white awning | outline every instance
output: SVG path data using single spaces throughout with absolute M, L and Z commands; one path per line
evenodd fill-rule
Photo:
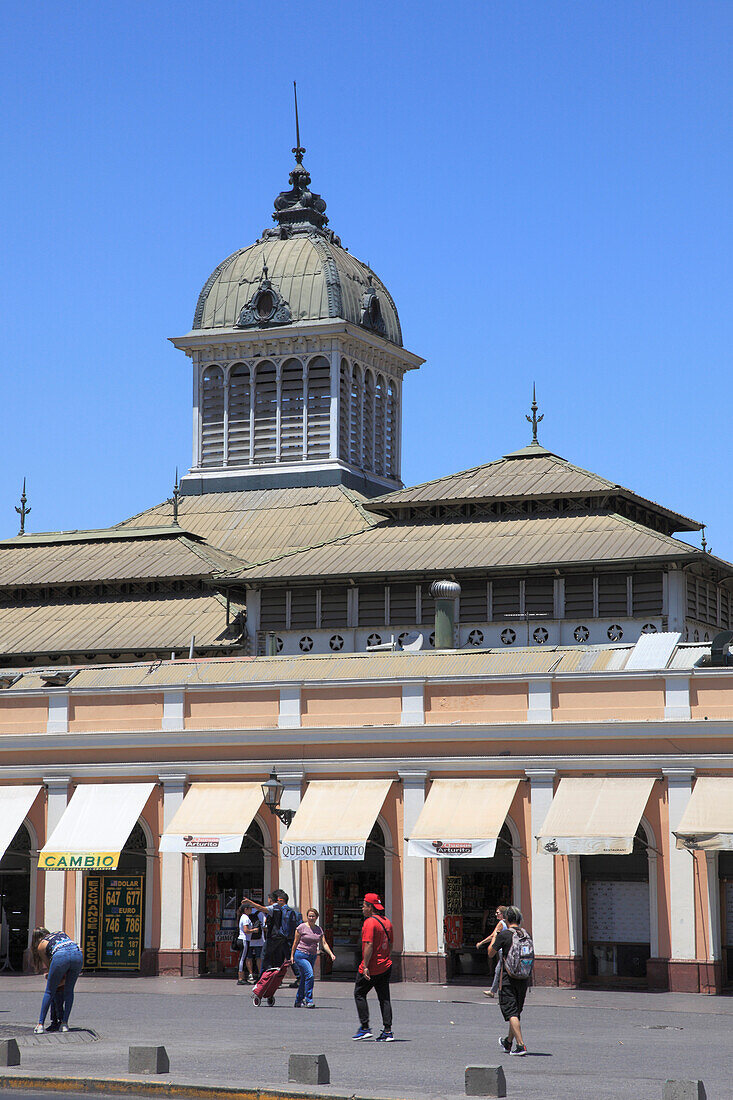
M 635 835 L 653 787 L 654 779 L 649 777 L 561 778 L 546 819 L 537 835 L 537 851 L 554 854 L 632 854 Z
M 60 820 L 39 855 L 39 868 L 47 870 L 114 870 L 117 866 L 121 852 L 156 784 L 150 783 L 92 784 L 78 786 Z
M 191 854 L 211 852 L 239 852 L 243 839 L 263 801 L 262 784 L 249 782 L 229 783 L 193 783 L 181 805 L 161 837 L 160 852 L 183 852 Z
M 40 785 L 33 786 L 6 786 L 0 787 L 0 860 L 4 855 L 41 789 Z
M 462 779 L 438 779 L 434 780 L 408 841 L 408 854 L 432 858 L 489 858 L 494 855 L 496 843 L 519 784 L 518 779 L 466 778 Z
M 366 843 L 392 783 L 391 779 L 373 780 L 343 780 L 313 781 L 309 784 L 291 825 L 281 843 L 282 858 L 293 860 L 364 860 Z
M 700 777 L 696 781 L 689 801 L 678 827 L 674 832 L 677 848 L 695 850 L 733 850 L 733 777 Z

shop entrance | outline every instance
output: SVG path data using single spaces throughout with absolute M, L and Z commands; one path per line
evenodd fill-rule
M 449 859 L 446 879 L 444 932 L 448 962 L 448 973 L 451 978 L 488 974 L 490 965 L 486 947 L 477 950 L 476 944 L 495 928 L 495 909 L 498 904 L 512 904 L 513 891 L 512 840 L 506 823 L 500 832 L 493 857 L 481 859 Z
M 645 834 L 640 827 L 634 840 L 633 852 L 628 855 L 580 856 L 583 917 L 584 961 L 587 978 L 598 982 L 621 979 L 638 984 L 646 981 L 646 964 L 651 954 L 649 867 Z
M 21 825 L 0 862 L 0 971 L 22 971 L 24 953 L 28 945 L 31 873 L 30 868 L 30 835 L 25 825 Z
M 363 922 L 362 903 L 364 895 L 368 892 L 376 892 L 384 901 L 385 874 L 384 835 L 380 826 L 375 824 L 367 842 L 363 861 L 326 861 L 324 865 L 324 903 L 322 907 L 323 926 L 326 939 L 336 956 L 336 963 L 332 966 L 327 956 L 322 956 L 322 972 L 324 976 L 345 977 L 354 976 L 361 960 L 361 930 Z
M 721 914 L 722 964 L 722 981 L 724 986 L 729 987 L 733 986 L 733 851 L 720 851 L 718 855 L 718 871 L 720 886 Z
M 85 970 L 139 970 L 145 935 L 145 906 L 147 842 L 143 828 L 138 821 L 134 826 L 120 855 L 117 869 L 107 872 L 85 872 L 83 880 L 82 909 L 82 946 Z
M 205 939 L 206 971 L 211 974 L 235 974 L 240 953 L 231 950 L 233 935 L 238 925 L 237 910 L 243 896 L 264 904 L 264 841 L 262 832 L 257 823 L 253 822 L 245 835 L 239 852 L 210 854 L 205 855 Z

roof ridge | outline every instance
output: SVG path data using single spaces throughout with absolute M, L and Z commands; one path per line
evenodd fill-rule
M 275 556 L 251 562 L 241 569 L 233 572 L 241 573 L 250 568 L 270 564 L 287 559 L 299 554 L 344 542 L 349 539 L 369 533 L 381 523 L 375 523 L 370 528 L 359 531 L 350 532 L 332 539 L 328 539 L 312 545 L 299 547 Z M 225 570 L 216 575 L 220 580 L 225 574 Z M 388 524 L 392 522 L 385 516 L 382 522 Z

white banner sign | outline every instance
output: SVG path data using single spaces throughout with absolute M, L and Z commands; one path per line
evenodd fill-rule
M 718 850 L 727 851 L 733 850 L 733 834 L 729 833 L 703 834 L 690 835 L 686 834 L 681 835 L 675 833 L 676 839 L 676 847 L 680 849 L 714 851 Z
M 243 834 L 207 835 L 200 834 L 176 835 L 163 835 L 160 840 L 160 851 L 177 853 L 200 854 L 221 852 L 226 853 L 239 852 L 243 841 Z
M 541 853 L 572 855 L 632 854 L 634 837 L 538 837 L 537 842 L 537 851 Z
M 417 856 L 425 858 L 489 858 L 494 857 L 497 839 L 472 840 L 454 840 L 446 841 L 440 840 L 408 839 L 408 855 Z
M 364 859 L 365 853 L 365 843 L 337 843 L 314 841 L 306 843 L 296 842 L 292 843 L 285 842 L 281 843 L 281 851 L 283 858 L 294 861 L 303 860 L 346 860 L 359 861 Z

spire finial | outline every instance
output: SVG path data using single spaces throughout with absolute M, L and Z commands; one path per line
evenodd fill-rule
M 293 81 L 296 131 L 296 147 L 293 148 L 292 152 L 294 153 L 296 161 L 299 165 L 302 164 L 304 154 L 306 150 L 300 145 L 299 124 L 297 92 L 297 85 L 295 80 Z
M 532 442 L 534 444 L 538 444 L 537 431 L 538 424 L 544 419 L 544 414 L 537 415 L 538 406 L 536 400 L 536 390 L 535 383 L 533 383 L 533 399 L 531 407 L 532 416 L 526 416 L 526 420 L 532 424 L 533 435 Z
M 173 526 L 179 526 L 179 521 L 178 514 L 180 494 L 178 471 L 178 467 L 176 467 L 175 481 L 172 500 L 173 502 Z
M 702 525 L 701 532 L 702 530 L 701 541 L 701 548 L 704 554 L 708 552 L 707 547 L 707 541 L 705 535 L 706 525 Z
M 26 507 L 27 500 L 26 491 L 26 480 L 24 477 L 23 481 L 22 494 L 20 500 L 20 507 L 16 506 L 15 509 L 20 516 L 20 528 L 18 534 L 22 536 L 25 532 L 25 520 L 27 516 L 31 512 L 31 508 Z

